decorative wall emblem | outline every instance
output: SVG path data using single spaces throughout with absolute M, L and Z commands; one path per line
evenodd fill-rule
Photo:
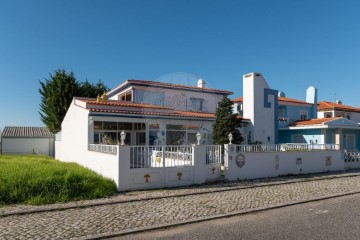
M 145 180 L 145 182 L 149 182 L 150 175 L 149 174 L 145 174 L 144 176 Z
M 235 162 L 238 167 L 241 168 L 242 168 L 245 163 L 245 156 L 242 154 L 238 154 L 236 157 L 236 158 Z
M 217 168 L 213 167 L 211 169 L 213 175 L 214 173 L 216 169 Z
M 230 151 L 233 152 L 234 151 L 234 147 L 232 147 L 234 146 L 230 147 Z
M 326 161 L 325 166 L 331 166 L 331 156 L 326 156 Z
M 176 175 L 178 176 L 178 180 L 181 180 L 181 176 L 184 175 L 180 172 L 179 171 Z

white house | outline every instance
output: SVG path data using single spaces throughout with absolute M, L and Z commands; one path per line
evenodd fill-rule
M 1 135 L 1 145 L 2 154 L 39 154 L 43 155 L 54 156 L 54 151 L 55 145 L 54 143 L 55 139 L 54 135 L 50 132 L 48 128 L 42 127 L 12 127 L 6 126 Z

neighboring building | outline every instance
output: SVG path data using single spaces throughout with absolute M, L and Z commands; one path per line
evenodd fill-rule
M 2 154 L 38 154 L 43 155 L 54 156 L 54 143 L 55 139 L 53 134 L 49 130 L 48 128 L 42 127 L 5 127 L 1 135 L 1 145 Z
M 264 144 L 283 143 L 333 144 L 339 144 L 341 148 L 351 152 L 360 150 L 360 108 L 343 105 L 340 100 L 336 103 L 326 102 L 317 102 L 317 89 L 313 87 L 309 87 L 306 92 L 306 101 L 297 100 L 286 97 L 284 93 L 271 89 L 260 73 L 251 73 L 244 75 L 243 80 L 244 97 L 237 98 L 233 100 L 235 104 L 234 111 L 238 112 L 240 116 L 250 119 L 250 123 L 241 129 L 242 133 L 247 139 L 246 143 L 260 142 Z

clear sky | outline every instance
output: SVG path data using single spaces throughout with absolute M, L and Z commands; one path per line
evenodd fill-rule
M 38 113 L 40 100 L 39 90 L 39 80 L 46 78 L 58 68 L 73 71 L 79 82 L 87 79 L 91 82 L 96 82 L 100 79 L 111 88 L 128 79 L 138 79 L 157 80 L 178 72 L 197 75 L 206 80 L 210 87 L 234 91 L 231 99 L 242 95 L 242 75 L 251 72 L 261 72 L 272 88 L 285 92 L 287 97 L 305 100 L 305 89 L 312 85 L 319 89 L 319 100 L 333 101 L 340 98 L 344 104 L 360 107 L 359 89 L 360 49 L 360 1 L 356 0 L 233 0 L 194 0 L 190 1 L 182 0 L 113 0 L 51 0 L 0 0 L 0 128 L 7 126 L 43 126 Z

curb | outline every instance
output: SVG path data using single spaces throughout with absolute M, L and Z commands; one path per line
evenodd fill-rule
M 64 206 L 48 207 L 33 209 L 13 211 L 2 213 L 0 213 L 0 217 L 6 217 L 14 215 L 21 215 L 37 213 L 56 211 L 61 211 L 70 209 L 83 208 L 123 203 L 143 201 L 176 197 L 182 197 L 194 195 L 199 195 L 211 193 L 232 191 L 245 189 L 265 187 L 272 186 L 290 184 L 302 182 L 313 181 L 329 180 L 333 179 L 342 178 L 359 177 L 360 173 L 351 173 L 346 175 L 336 175 L 320 177 L 309 178 L 301 179 L 297 179 L 280 182 L 273 182 L 256 183 L 250 186 L 245 186 L 231 187 L 224 189 L 210 190 L 206 190 L 201 192 L 197 192 L 177 194 L 164 196 L 152 197 L 147 197 L 136 199 L 125 200 L 121 200 L 106 202 L 85 203 L 81 203 L 77 205 L 68 206 Z
M 140 233 L 142 232 L 155 230 L 172 227 L 201 222 L 218 219 L 225 218 L 242 215 L 276 209 L 289 206 L 297 205 L 306 203 L 319 201 L 329 199 L 340 197 L 349 196 L 357 194 L 360 194 L 360 191 L 353 192 L 340 194 L 332 195 L 305 200 L 295 201 L 287 203 L 254 209 L 250 210 L 236 211 L 231 213 L 212 216 L 183 221 L 179 221 L 174 223 L 164 224 L 159 225 L 155 226 L 128 230 L 115 232 L 82 237 L 76 239 L 87 240 L 92 240 L 108 238 L 117 237 L 132 234 Z

